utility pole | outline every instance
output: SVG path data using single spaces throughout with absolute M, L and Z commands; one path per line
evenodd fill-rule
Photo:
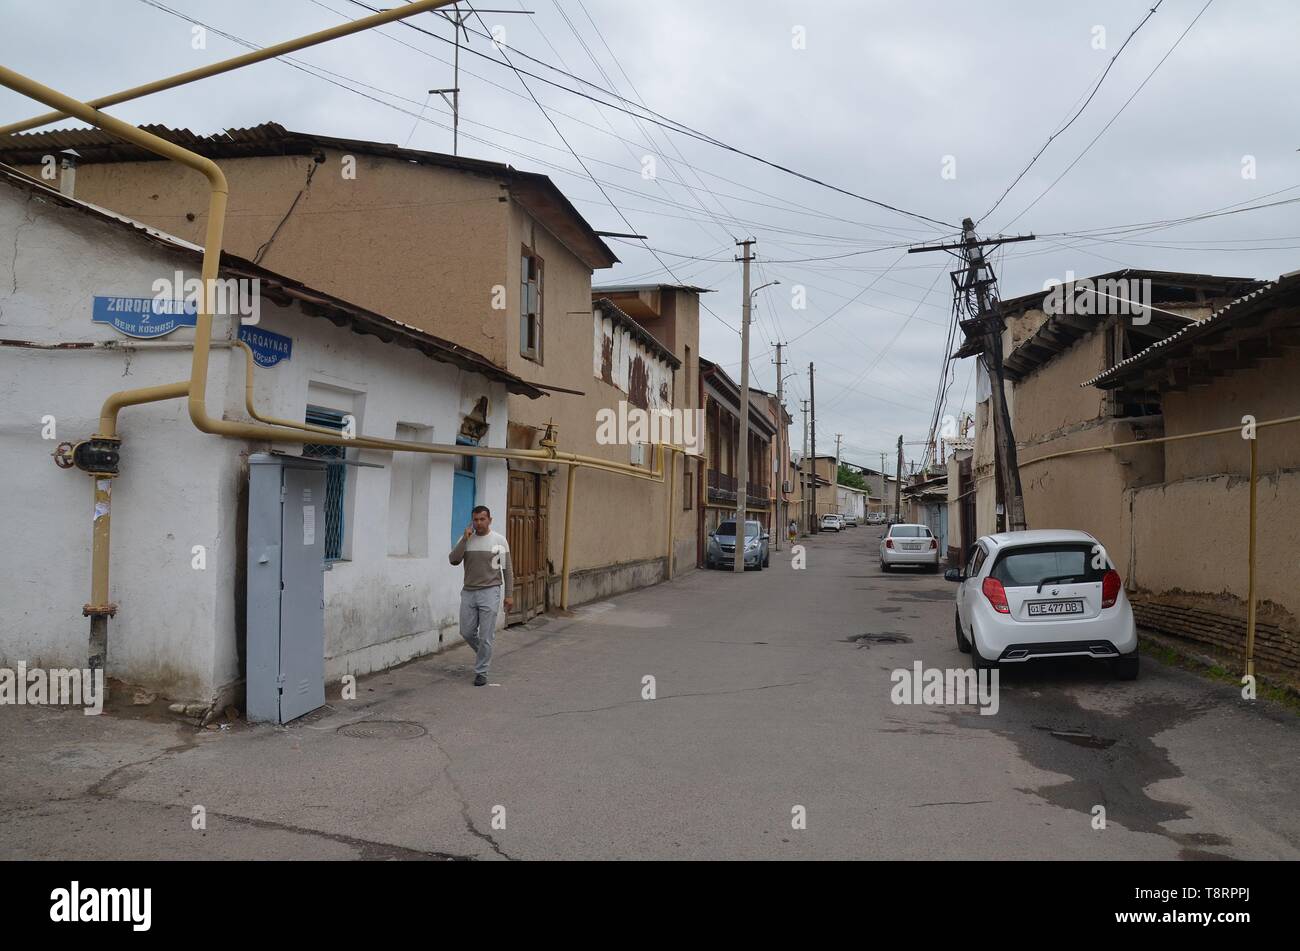
M 881 450 L 880 455 L 881 459 L 879 472 L 880 478 L 880 489 L 881 509 L 882 513 L 886 510 L 888 503 L 886 496 L 887 483 L 885 466 L 887 453 Z
M 833 484 L 833 492 L 832 503 L 836 511 L 839 511 L 838 479 L 840 462 L 842 434 L 835 434 L 836 442 L 835 465 Z
M 901 434 L 898 438 L 897 449 L 897 466 L 895 492 L 894 513 L 895 522 L 901 520 L 901 488 L 903 461 L 903 438 Z
M 977 239 L 972 219 L 963 219 L 962 241 L 956 243 L 916 246 L 908 249 L 909 254 L 939 250 L 958 251 L 963 266 L 952 273 L 959 311 L 970 315 L 959 323 L 966 336 L 981 338 L 984 363 L 990 379 L 992 420 L 994 427 L 995 462 L 1003 492 L 1007 528 L 1013 532 L 1027 528 L 1024 512 L 1023 493 L 1019 471 L 1017 447 L 1005 395 L 1002 347 L 1002 334 L 1005 328 L 997 296 L 996 276 L 985 258 L 984 248 L 1019 241 L 1034 240 L 1034 235 Z
M 809 367 L 810 409 L 811 420 L 810 425 L 812 474 L 811 475 L 811 491 L 810 532 L 814 534 L 819 533 L 819 521 L 817 511 L 816 445 L 815 438 L 815 365 L 810 361 Z
M 749 369 L 749 344 L 751 309 L 750 278 L 751 247 L 756 241 L 751 238 L 735 243 L 743 249 L 742 257 L 735 258 L 743 264 L 742 294 L 741 411 L 737 444 L 738 464 L 736 524 L 733 571 L 741 574 L 744 570 L 744 552 L 746 537 L 747 487 L 749 476 L 749 416 L 750 412 Z
M 785 425 L 784 420 L 785 413 L 783 396 L 782 351 L 784 345 L 781 341 L 774 344 L 776 350 L 777 396 L 778 402 L 777 415 L 777 484 L 774 488 L 774 523 L 770 528 L 770 532 L 775 542 L 775 550 L 781 550 L 781 538 L 785 534 L 788 515 L 782 516 L 782 503 L 784 499 L 784 475 L 788 465 L 788 452 L 784 448 Z
M 808 510 L 809 488 L 808 477 L 809 399 L 802 400 L 803 427 L 801 443 L 801 454 L 800 477 L 801 490 L 800 495 L 800 522 L 806 530 L 808 523 Z

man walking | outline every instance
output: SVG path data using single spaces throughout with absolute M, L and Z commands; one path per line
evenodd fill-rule
M 508 612 L 513 606 L 513 575 L 507 538 L 491 530 L 490 509 L 481 505 L 472 509 L 472 521 L 449 555 L 451 565 L 464 564 L 464 585 L 461 596 L 460 621 L 460 634 L 476 652 L 474 686 L 486 685 L 491 656 L 502 587 L 504 585 L 504 605 Z

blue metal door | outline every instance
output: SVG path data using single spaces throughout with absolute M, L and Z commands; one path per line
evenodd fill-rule
M 453 479 L 453 492 L 450 534 L 452 546 L 456 544 L 472 520 L 472 511 L 475 505 L 476 493 L 476 457 L 470 456 L 456 457 L 457 461 Z M 476 445 L 475 442 L 464 437 L 457 437 L 457 445 Z

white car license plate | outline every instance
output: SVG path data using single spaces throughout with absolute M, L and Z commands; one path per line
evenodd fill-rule
M 905 543 L 901 546 L 904 550 L 913 551 L 923 550 L 925 546 L 921 543 Z
M 1073 600 L 1066 600 L 1028 603 L 1028 615 L 1033 616 L 1049 616 L 1075 614 L 1084 614 L 1083 601 L 1079 599 Z

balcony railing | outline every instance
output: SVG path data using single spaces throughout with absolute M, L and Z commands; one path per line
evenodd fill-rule
M 708 498 L 710 502 L 736 502 L 738 480 L 734 476 L 710 469 L 707 474 Z M 747 486 L 747 506 L 763 507 L 771 500 L 770 484 L 749 482 Z

